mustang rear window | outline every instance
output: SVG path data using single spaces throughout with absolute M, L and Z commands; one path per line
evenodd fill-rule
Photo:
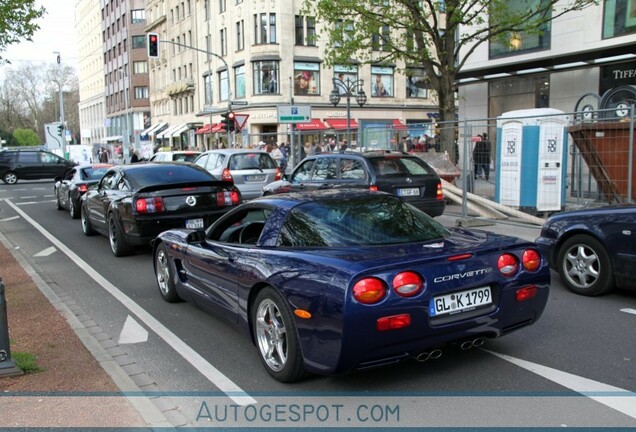
M 157 184 L 171 184 L 187 182 L 194 182 L 216 180 L 216 178 L 204 170 L 185 165 L 181 165 L 156 165 L 140 166 L 139 169 L 128 170 L 126 175 L 135 185 L 135 189 Z
M 337 247 L 399 244 L 429 241 L 449 236 L 448 230 L 421 211 L 405 203 L 396 197 L 386 196 L 377 196 L 369 200 L 369 197 L 352 199 L 346 201 L 324 200 L 305 203 L 298 206 L 290 212 L 281 230 L 279 245 L 290 247 Z

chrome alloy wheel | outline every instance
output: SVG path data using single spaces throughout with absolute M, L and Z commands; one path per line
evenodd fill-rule
M 584 244 L 575 244 L 566 252 L 564 261 L 562 263 L 565 276 L 571 284 L 580 289 L 586 289 L 593 285 L 600 277 L 600 261 L 595 251 L 591 248 Z
M 287 362 L 288 350 L 287 332 L 278 305 L 270 299 L 266 297 L 258 306 L 256 317 L 256 336 L 259 349 L 263 359 L 269 368 L 277 372 L 282 370 Z
M 168 284 L 170 277 L 169 265 L 167 253 L 163 250 L 158 250 L 156 257 L 156 276 L 159 288 L 161 292 L 164 296 L 170 294 L 170 288 Z

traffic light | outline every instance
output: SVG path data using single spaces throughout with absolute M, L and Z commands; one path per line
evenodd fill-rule
M 223 119 L 222 122 L 226 131 L 233 132 L 235 129 L 235 113 L 233 112 L 227 112 L 229 113 L 224 113 L 221 115 Z
M 58 136 L 61 137 L 64 135 L 64 126 L 61 124 L 57 126 L 57 128 Z
M 149 58 L 159 58 L 159 35 L 156 33 L 147 33 L 147 49 Z

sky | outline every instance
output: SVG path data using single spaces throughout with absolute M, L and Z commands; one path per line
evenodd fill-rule
M 53 53 L 59 50 L 62 63 L 77 68 L 78 59 L 77 46 L 77 40 L 75 32 L 75 6 L 76 0 L 39 0 L 35 2 L 40 6 L 44 6 L 47 11 L 41 19 L 37 21 L 41 28 L 33 35 L 33 42 L 26 41 L 9 47 L 3 54 L 3 58 L 9 60 L 14 66 L 26 62 L 37 64 L 46 63 L 55 63 L 57 55 Z

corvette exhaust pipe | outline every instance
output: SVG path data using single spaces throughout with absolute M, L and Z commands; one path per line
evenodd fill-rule
M 460 346 L 461 350 L 465 350 L 464 351 L 471 349 L 473 346 L 473 341 L 471 340 L 468 340 L 461 342 Z
M 432 360 L 437 359 L 441 357 L 443 353 L 441 349 L 435 349 L 429 352 L 423 352 L 417 355 L 415 358 L 418 362 L 424 362 L 430 359 Z
M 483 337 L 479 337 L 474 339 L 473 338 L 472 345 L 474 347 L 479 347 L 483 345 L 485 341 L 485 338 Z
M 479 347 L 483 345 L 485 341 L 485 337 L 479 337 L 473 339 L 465 340 L 460 343 L 460 348 L 463 350 L 468 350 L 474 347 Z

